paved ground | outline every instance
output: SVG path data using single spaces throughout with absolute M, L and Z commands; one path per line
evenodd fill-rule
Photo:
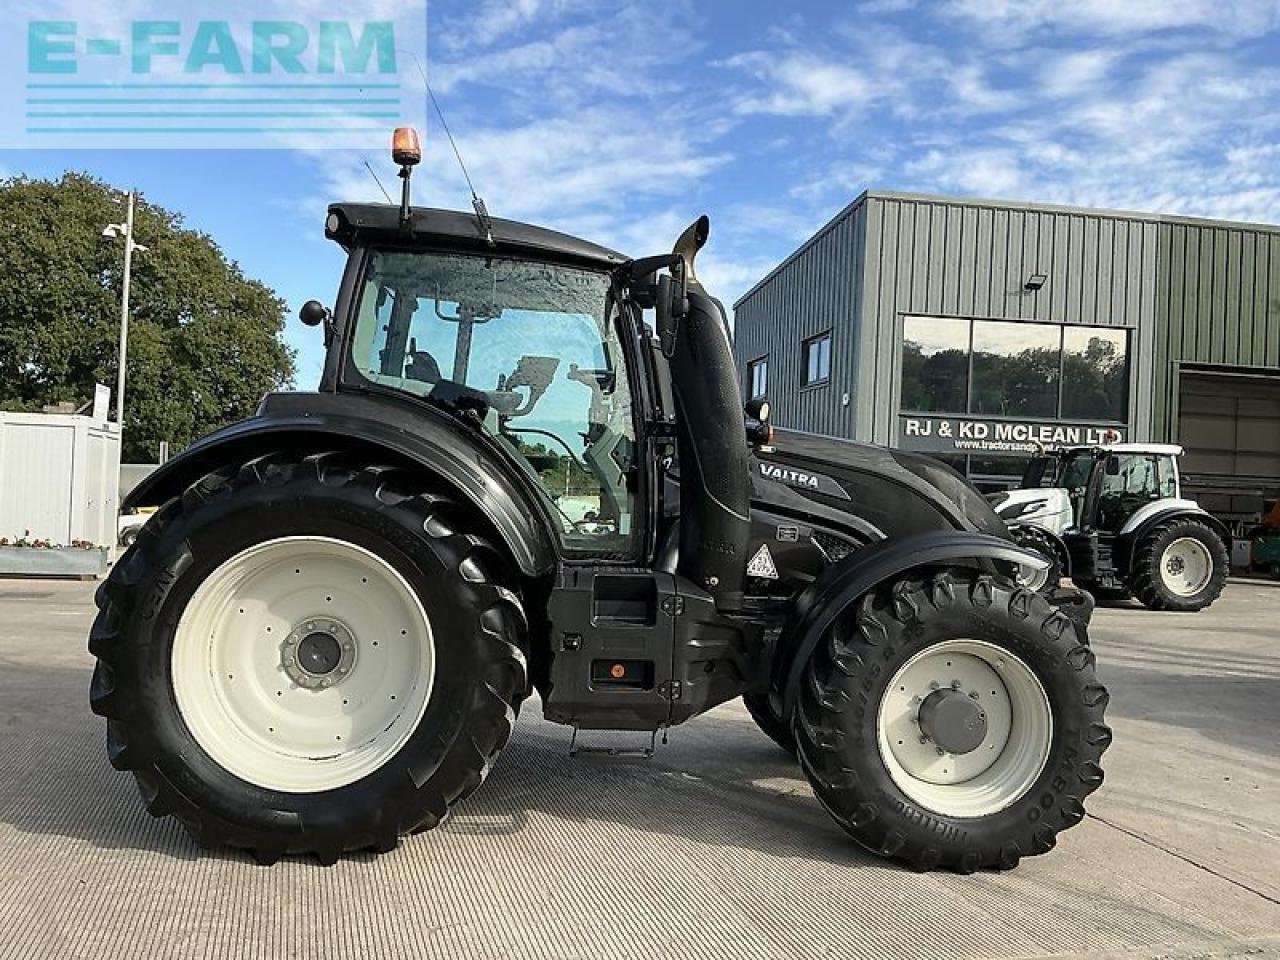
M 241 856 L 201 854 L 176 826 L 144 814 L 128 777 L 111 772 L 104 757 L 101 725 L 85 705 L 91 664 L 83 643 L 91 616 L 91 584 L 0 581 L 0 957 L 445 957 L 634 958 L 1118 956 L 1152 958 L 1280 957 L 1280 585 L 1236 583 L 1212 610 L 1198 616 L 1153 615 L 1136 609 L 1100 611 L 1093 631 L 1101 670 L 1113 693 L 1110 718 L 1116 730 L 1105 786 L 1092 799 L 1089 820 L 1063 837 L 1056 851 L 1009 874 L 915 875 L 868 857 L 830 823 L 790 764 L 733 704 L 674 732 L 672 742 L 652 762 L 567 757 L 568 731 L 543 723 L 530 703 L 513 742 L 485 788 L 443 829 L 411 839 L 390 857 L 350 859 L 331 869 L 300 860 L 262 869 Z

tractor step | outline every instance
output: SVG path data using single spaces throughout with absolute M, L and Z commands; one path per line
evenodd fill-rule
M 592 746 L 581 746 L 577 744 L 580 728 L 574 725 L 569 748 L 569 754 L 571 758 L 583 754 L 594 754 L 607 756 L 613 758 L 632 758 L 651 759 L 656 751 L 658 730 L 656 728 L 650 732 L 650 741 L 648 747 Z M 666 729 L 663 727 L 663 744 L 667 743 Z

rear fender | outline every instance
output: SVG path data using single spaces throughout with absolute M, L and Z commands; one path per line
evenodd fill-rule
M 830 567 L 799 595 L 791 617 L 780 635 L 772 665 L 772 696 L 785 717 L 791 715 L 804 666 L 838 615 L 861 597 L 887 581 L 913 569 L 944 564 L 984 568 L 995 562 L 1044 569 L 1049 565 L 1043 556 L 986 534 L 934 531 L 873 543 Z
M 1164 521 L 1176 515 L 1183 515 L 1203 522 L 1215 530 L 1226 542 L 1230 542 L 1229 530 L 1215 517 L 1203 510 L 1195 501 L 1181 498 L 1167 498 L 1146 504 L 1134 512 L 1126 521 L 1119 532 L 1120 536 L 1130 536 L 1137 539 L 1154 524 Z
M 1211 528 L 1222 541 L 1229 555 L 1232 539 L 1229 529 L 1217 518 L 1205 511 L 1194 501 L 1178 498 L 1170 498 L 1145 505 L 1133 514 L 1125 524 L 1117 538 L 1115 553 L 1116 568 L 1127 573 L 1135 546 L 1156 526 L 1172 519 L 1185 519 L 1197 521 Z
M 163 504 L 212 471 L 277 450 L 311 453 L 330 451 L 353 451 L 370 463 L 389 462 L 416 466 L 440 479 L 489 519 L 524 576 L 543 576 L 555 568 L 556 556 L 552 535 L 541 504 L 535 502 L 512 475 L 512 469 L 479 443 L 425 417 L 415 416 L 412 433 L 398 427 L 391 419 L 373 416 L 358 403 L 351 403 L 349 412 L 341 414 L 329 412 L 309 415 L 262 415 L 241 421 L 207 436 L 161 466 L 131 492 L 123 505 L 124 509 Z

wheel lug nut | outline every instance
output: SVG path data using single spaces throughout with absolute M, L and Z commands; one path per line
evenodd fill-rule
M 936 748 L 936 752 L 938 756 L 945 756 L 945 751 L 941 748 Z
M 979 694 L 977 690 L 969 692 L 969 697 L 975 700 L 979 700 Z
M 959 690 L 961 687 L 961 682 L 957 679 L 953 679 L 951 683 L 951 688 L 954 690 Z
M 922 734 L 919 738 L 919 742 L 922 744 L 928 743 L 928 737 Z

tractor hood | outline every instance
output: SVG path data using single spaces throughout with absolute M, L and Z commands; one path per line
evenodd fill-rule
M 752 461 L 753 500 L 762 507 L 784 513 L 801 512 L 821 517 L 862 537 L 898 536 L 947 528 L 984 533 L 1009 539 L 1008 528 L 979 492 L 963 476 L 941 462 L 925 456 L 880 446 L 781 430 L 777 430 L 773 447 L 757 451 Z

